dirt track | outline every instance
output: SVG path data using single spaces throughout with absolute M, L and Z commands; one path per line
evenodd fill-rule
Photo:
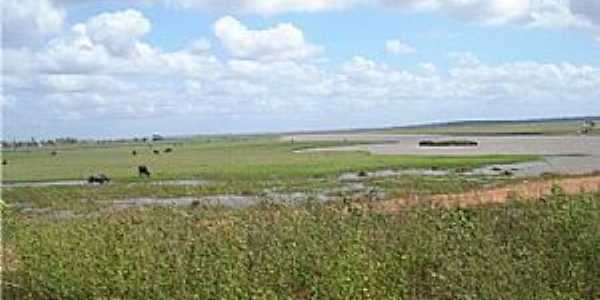
M 523 198 L 528 199 L 541 199 L 544 195 L 548 195 L 554 185 L 558 185 L 568 194 L 573 194 L 583 192 L 587 192 L 600 191 L 600 176 L 585 177 L 551 180 L 533 181 L 529 182 L 525 181 L 521 183 L 509 186 L 469 192 L 461 194 L 447 195 L 438 195 L 427 197 L 415 197 L 389 200 L 377 203 L 371 207 L 377 211 L 388 212 L 396 212 L 406 208 L 419 202 L 427 202 L 434 206 L 459 206 L 461 207 L 473 205 L 500 203 L 504 203 L 513 195 L 518 195 Z

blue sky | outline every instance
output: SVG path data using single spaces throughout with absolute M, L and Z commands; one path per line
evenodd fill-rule
M 167 134 L 202 134 L 393 126 L 435 121 L 600 115 L 600 4 L 590 0 L 414 0 L 410 1 L 320 0 L 245 1 L 179 0 L 112 1 L 34 0 L 4 0 L 3 4 L 2 79 L 3 138 L 14 138 L 71 136 L 90 137 L 122 137 L 160 132 Z
M 302 29 L 306 36 L 313 42 L 325 46 L 332 59 L 346 60 L 356 55 L 366 55 L 395 65 L 406 66 L 414 65 L 422 59 L 444 63 L 447 52 L 473 52 L 487 61 L 497 63 L 518 60 L 535 60 L 545 62 L 567 61 L 575 63 L 600 63 L 600 43 L 590 33 L 570 28 L 526 28 L 512 24 L 501 26 L 486 26 L 454 19 L 440 12 L 407 12 L 369 8 L 313 13 L 288 13 L 270 16 L 242 14 L 230 14 L 192 9 L 167 9 L 163 7 L 142 4 L 133 6 L 129 3 L 109 2 L 74 6 L 70 14 L 69 23 L 82 22 L 100 13 L 123 10 L 134 7 L 141 12 L 153 22 L 153 29 L 146 40 L 162 49 L 174 51 L 199 37 L 204 37 L 215 40 L 212 30 L 213 23 L 224 15 L 233 15 L 249 27 L 257 29 L 269 28 L 283 22 L 290 22 Z M 420 49 L 419 53 L 413 57 L 396 57 L 386 54 L 381 45 L 388 39 L 401 39 Z

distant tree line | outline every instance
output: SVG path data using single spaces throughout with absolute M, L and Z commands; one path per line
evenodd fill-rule
M 53 146 L 60 145 L 71 145 L 80 143 L 80 140 L 70 137 L 65 137 L 63 138 L 50 139 L 44 140 L 45 139 L 37 140 L 31 137 L 31 140 L 24 141 L 20 140 L 6 141 L 2 141 L 1 144 L 3 148 L 12 148 L 35 147 Z
M 52 139 L 45 139 L 37 140 L 33 137 L 29 140 L 16 140 L 10 141 L 2 140 L 1 142 L 2 148 L 6 149 L 47 147 L 82 144 L 83 145 L 100 145 L 126 143 L 143 143 L 166 140 L 164 137 L 157 134 L 155 134 L 150 137 L 141 137 L 114 139 L 100 139 L 96 140 L 86 139 L 79 139 L 72 137 L 64 137 Z

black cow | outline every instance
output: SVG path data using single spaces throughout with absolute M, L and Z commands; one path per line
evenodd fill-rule
M 136 156 L 137 155 L 137 151 L 135 150 L 133 150 L 132 153 L 133 156 Z
M 2 160 L 2 165 L 7 165 L 8 163 L 9 162 L 5 159 Z
M 52 151 L 51 154 L 52 156 L 56 156 L 58 153 L 56 151 Z
M 151 175 L 151 174 L 147 166 L 138 166 L 138 176 L 143 177 L 141 176 L 150 177 Z
M 88 177 L 87 182 L 90 184 L 94 184 L 96 183 L 101 185 L 106 183 L 110 182 L 111 179 L 104 174 L 97 174 Z
M 171 148 L 166 148 L 164 151 L 164 153 L 169 153 L 173 152 L 173 149 Z
M 160 153 L 160 151 L 158 150 L 153 150 L 153 153 L 157 155 L 161 154 Z

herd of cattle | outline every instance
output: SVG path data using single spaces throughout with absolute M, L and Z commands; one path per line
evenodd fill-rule
M 103 184 L 108 183 L 112 180 L 107 175 L 100 173 L 88 177 L 86 181 L 90 184 Z M 144 177 L 148 178 L 152 176 L 149 168 L 145 165 L 141 165 L 137 167 L 138 175 L 140 177 Z M 165 153 L 173 153 L 173 148 L 167 148 L 162 151 Z M 135 149 L 130 153 L 135 157 L 138 153 Z M 160 150 L 153 150 L 153 153 L 157 155 L 160 154 Z M 52 151 L 50 155 L 55 156 L 58 154 L 56 151 Z M 3 160 L 1 164 L 5 165 L 7 164 L 7 160 Z
M 110 182 L 111 180 L 109 177 L 104 174 L 98 174 L 87 177 L 87 182 L 90 184 L 104 184 Z M 144 165 L 141 165 L 137 167 L 139 177 L 144 177 L 148 178 L 152 175 L 148 167 Z
M 103 184 L 107 183 L 112 180 L 104 174 L 100 173 L 88 177 L 86 181 L 90 184 Z M 138 176 L 140 177 L 144 177 L 148 178 L 151 177 L 151 173 L 148 167 L 144 165 L 137 166 Z M 163 151 L 165 153 L 172 153 L 174 149 L 170 148 L 165 148 Z M 8 165 L 8 160 L 2 158 L 2 165 Z M 58 151 L 53 151 L 49 154 L 53 156 L 58 156 Z M 130 153 L 134 156 L 138 156 L 138 151 L 134 150 Z M 162 151 L 156 150 L 152 150 L 155 155 L 159 155 Z
M 109 182 L 112 180 L 104 174 L 97 174 L 88 177 L 86 181 L 90 184 L 104 184 Z M 137 168 L 139 178 L 140 177 L 150 178 L 151 174 L 150 169 L 144 165 L 140 165 Z M 173 153 L 173 148 L 167 148 L 162 151 L 165 153 Z M 131 154 L 136 157 L 138 154 L 137 150 L 132 150 Z M 153 150 L 153 154 L 157 155 L 161 153 L 159 150 Z M 54 152 L 52 155 L 56 155 Z
M 167 148 L 162 151 L 165 153 L 169 153 L 173 152 L 173 149 L 171 148 Z M 158 155 L 162 152 L 159 150 L 155 150 L 157 149 L 153 150 L 153 153 L 156 155 Z M 138 154 L 136 150 L 134 150 L 130 153 L 134 156 L 136 156 Z

